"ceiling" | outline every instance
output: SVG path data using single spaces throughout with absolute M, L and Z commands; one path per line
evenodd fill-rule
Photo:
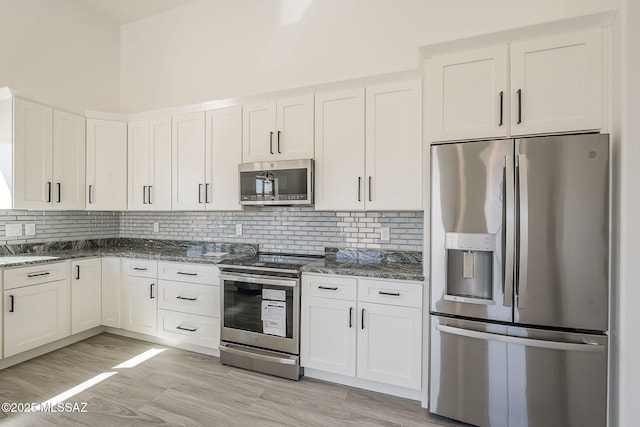
M 135 21 L 164 11 L 182 6 L 191 3 L 196 0 L 74 0 L 79 4 L 92 11 L 104 17 L 113 23 L 121 25 Z

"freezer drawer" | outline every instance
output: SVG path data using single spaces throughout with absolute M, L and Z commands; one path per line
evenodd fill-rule
M 432 332 L 430 410 L 434 413 L 480 426 L 550 426 L 577 427 L 606 425 L 607 379 L 607 336 L 602 336 L 529 329 L 444 318 L 432 317 Z

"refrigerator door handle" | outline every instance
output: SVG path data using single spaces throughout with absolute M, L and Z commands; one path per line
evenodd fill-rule
M 497 334 L 466 329 L 444 325 L 436 324 L 435 327 L 438 331 L 455 335 L 486 340 L 526 346 L 565 351 L 594 352 L 601 352 L 605 350 L 605 346 L 594 342 L 586 342 L 582 343 L 566 342 L 551 341 L 512 336 Z
M 518 282 L 517 293 L 517 308 L 525 308 L 527 290 L 528 258 L 528 167 L 526 154 L 518 154 L 516 166 L 518 170 L 519 220 L 518 258 L 517 271 Z
M 503 288 L 504 298 L 503 305 L 506 307 L 512 307 L 514 278 L 514 248 L 515 240 L 514 233 L 515 229 L 514 220 L 515 216 L 514 189 L 514 161 L 513 156 L 507 155 L 505 158 L 505 191 L 506 215 L 504 227 L 505 233 L 504 264 L 504 290 Z

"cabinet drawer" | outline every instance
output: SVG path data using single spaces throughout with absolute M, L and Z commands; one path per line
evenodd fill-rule
M 181 263 L 158 262 L 158 278 L 182 282 L 197 283 L 207 285 L 219 285 L 219 277 L 218 279 L 219 269 L 215 266 L 209 265 Z
M 392 281 L 372 279 L 359 279 L 358 292 L 359 301 L 392 305 L 421 308 L 422 307 L 423 291 L 422 283 L 418 282 L 402 281 Z
M 37 284 L 46 283 L 66 279 L 68 275 L 68 266 L 67 262 L 58 262 L 56 263 L 35 265 L 27 267 L 21 267 L 4 270 L 4 290 Z
M 206 316 L 220 317 L 220 288 L 221 287 L 164 280 L 159 280 L 159 308 L 179 311 Z
M 302 296 L 312 296 L 346 300 L 356 300 L 357 292 L 357 279 L 351 277 L 327 275 L 307 275 L 303 274 L 302 279 Z
M 140 277 L 157 278 L 157 261 L 150 260 L 130 259 L 123 259 L 122 264 L 123 271 L 124 275 L 131 276 Z
M 216 349 L 218 349 L 220 329 L 220 320 L 217 318 L 164 310 L 158 310 L 158 337 L 168 340 L 175 344 L 191 344 Z

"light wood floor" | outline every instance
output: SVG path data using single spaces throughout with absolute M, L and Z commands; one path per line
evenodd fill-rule
M 25 426 L 289 426 L 460 426 L 452 421 L 430 415 L 417 402 L 306 378 L 296 382 L 221 365 L 217 358 L 108 334 L 102 334 L 24 363 L 0 371 L 0 402 L 20 403 L 45 401 L 104 372 L 117 372 L 105 380 L 66 400 L 66 404 L 87 403 L 86 413 L 73 412 L 0 413 L 0 425 Z M 167 348 L 163 352 L 133 368 L 113 368 L 121 363 L 152 348 Z

